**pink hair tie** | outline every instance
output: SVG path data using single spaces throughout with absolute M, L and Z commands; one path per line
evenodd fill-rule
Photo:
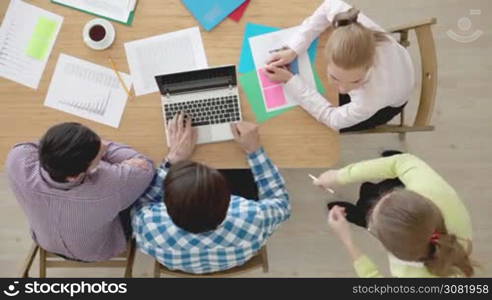
M 433 231 L 435 232 L 431 235 L 430 239 L 430 243 L 434 245 L 436 245 L 440 239 L 441 235 L 442 234 L 436 231 Z

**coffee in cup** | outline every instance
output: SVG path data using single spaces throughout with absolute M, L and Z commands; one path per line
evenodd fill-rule
M 93 41 L 98 42 L 104 39 L 106 35 L 106 31 L 104 27 L 102 25 L 96 24 L 89 29 L 89 36 Z
M 97 18 L 90 21 L 84 26 L 83 35 L 83 39 L 86 45 L 92 49 L 97 50 L 103 50 L 109 48 L 115 39 L 115 30 L 112 24 L 108 21 L 104 19 Z

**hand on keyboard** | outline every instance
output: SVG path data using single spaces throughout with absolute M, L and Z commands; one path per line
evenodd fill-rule
M 191 127 L 191 118 L 189 117 L 185 119 L 185 113 L 181 112 L 176 114 L 173 119 L 169 122 L 168 126 L 169 142 L 170 143 L 168 156 L 167 157 L 170 162 L 173 163 L 190 159 L 194 151 L 196 145 L 197 139 L 197 133 L 196 129 Z
M 165 108 L 166 120 L 171 120 L 178 112 L 183 111 L 187 113 L 192 119 L 192 127 L 218 124 L 236 122 L 241 120 L 240 111 L 238 96 L 225 96 L 223 97 L 210 98 L 204 99 L 200 99 L 189 101 L 173 103 L 166 103 Z

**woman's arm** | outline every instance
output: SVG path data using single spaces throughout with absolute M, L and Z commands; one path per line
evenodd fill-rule
M 312 42 L 317 37 L 330 26 L 334 16 L 338 13 L 346 11 L 352 7 L 345 2 L 340 0 L 325 0 L 318 9 L 299 26 L 299 31 L 293 39 L 288 42 L 288 46 L 298 54 L 305 52 Z
M 441 176 L 422 160 L 415 156 L 410 154 L 401 154 L 382 158 L 364 161 L 346 166 L 338 171 L 337 178 L 337 183 L 342 184 L 382 180 L 392 178 L 398 178 L 402 181 L 406 188 L 425 196 L 432 200 L 441 198 L 445 199 L 456 198 L 456 192 Z
M 352 238 L 350 226 L 345 217 L 345 213 L 344 208 L 336 206 L 330 210 L 328 217 L 328 222 L 330 226 L 345 247 L 347 251 L 350 254 L 355 270 L 359 277 L 383 277 L 379 272 L 377 267 L 368 257 L 363 254 L 355 244 Z
M 295 51 L 298 54 L 305 52 L 315 38 L 317 38 L 322 32 L 328 28 L 331 24 L 327 17 L 327 9 L 329 0 L 326 0 L 321 6 L 316 9 L 316 11 L 301 24 L 297 33 L 288 43 L 288 47 Z
M 315 89 L 310 87 L 297 75 L 291 78 L 284 86 L 285 91 L 295 99 L 301 107 L 314 117 L 315 119 L 333 129 L 338 130 L 355 125 L 369 118 L 377 111 L 378 107 L 365 107 L 354 101 L 342 106 L 334 106 Z M 272 75 L 268 74 L 269 78 L 275 80 L 276 78 Z M 282 72 L 280 69 L 278 73 Z

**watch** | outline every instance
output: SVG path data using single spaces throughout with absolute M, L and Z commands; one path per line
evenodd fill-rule
M 164 166 L 165 168 L 170 169 L 172 165 L 169 159 L 167 157 L 164 162 Z

